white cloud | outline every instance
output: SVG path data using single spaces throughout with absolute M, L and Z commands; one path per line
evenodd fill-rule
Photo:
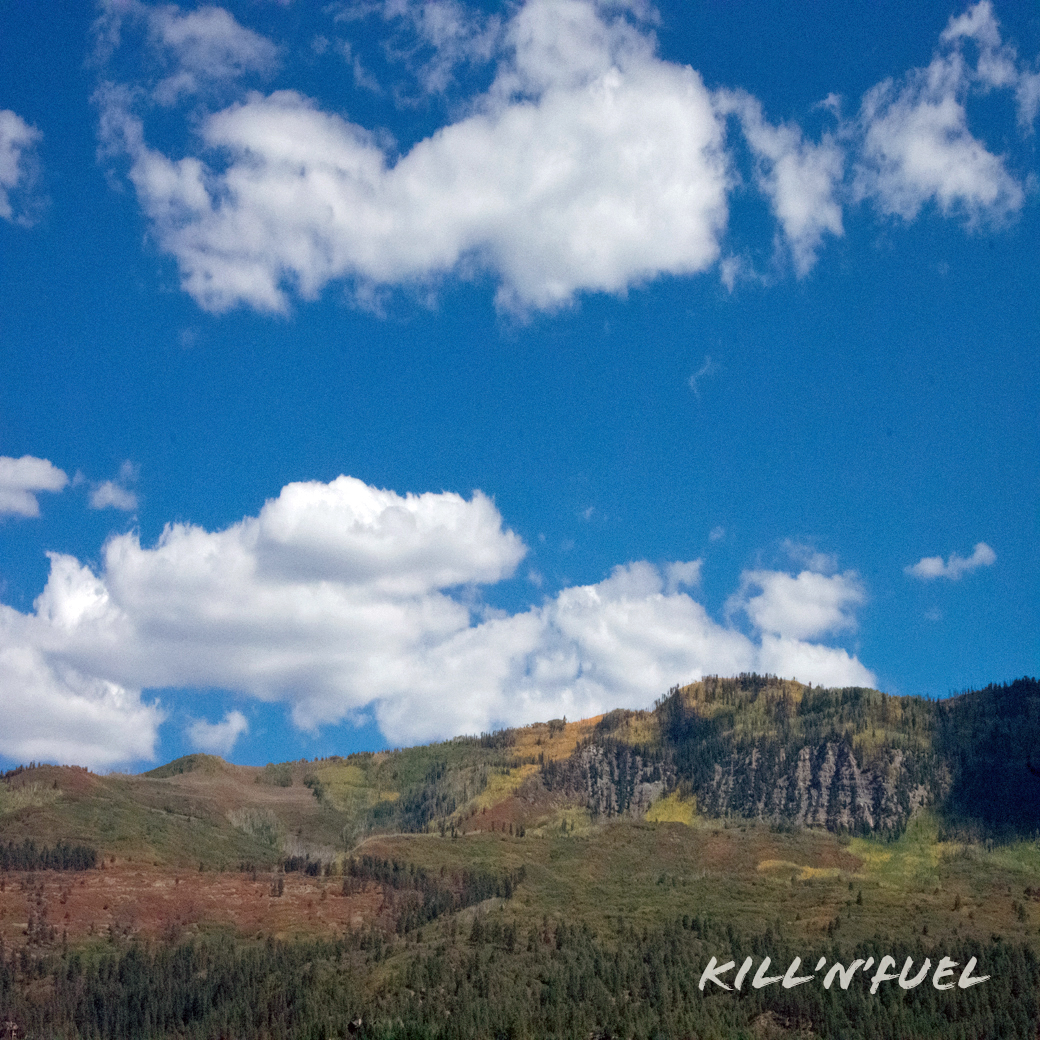
M 473 113 L 420 142 L 395 162 L 370 134 L 293 91 L 249 95 L 243 102 L 210 116 L 201 127 L 202 141 L 219 162 L 215 167 L 192 155 L 176 161 L 147 146 L 139 117 L 132 112 L 132 93 L 109 85 L 98 92 L 104 144 L 131 156 L 130 178 L 161 246 L 177 258 L 184 288 L 204 307 L 219 311 L 242 304 L 269 311 L 285 311 L 289 289 L 311 299 L 333 278 L 374 286 L 426 281 L 452 272 L 489 268 L 500 280 L 499 304 L 521 308 L 558 308 L 583 291 L 617 292 L 659 274 L 700 272 L 715 263 L 726 218 L 726 174 L 719 123 L 701 79 L 693 70 L 657 59 L 650 42 L 621 17 L 609 21 L 589 3 L 530 0 L 511 20 L 507 39 L 510 51 L 489 94 L 473 103 Z
M 248 73 L 270 73 L 277 65 L 277 48 L 269 40 L 243 26 L 224 8 L 213 6 L 202 6 L 186 13 L 174 4 L 152 6 L 136 0 L 100 0 L 101 12 L 94 27 L 99 59 L 104 63 L 123 42 L 128 30 L 142 27 L 153 62 L 151 68 L 159 70 L 148 84 L 147 95 L 161 106 L 171 106 L 186 98 L 220 89 L 224 90 Z M 146 67 L 142 61 L 139 71 Z
M 92 509 L 114 508 L 126 511 L 134 511 L 137 507 L 137 496 L 131 491 L 112 481 L 104 481 L 92 490 L 89 501 Z
M 382 94 L 383 90 L 378 81 L 366 70 L 359 57 L 355 53 L 350 41 L 342 41 L 336 48 L 342 55 L 346 63 L 351 66 L 355 85 L 377 95 Z
M 997 560 L 995 552 L 985 542 L 978 542 L 970 558 L 964 558 L 953 552 L 944 563 L 942 556 L 924 557 L 915 564 L 906 566 L 904 573 L 923 580 L 933 580 L 940 577 L 958 581 L 962 575 L 984 566 L 992 566 Z
M 38 162 L 35 150 L 43 135 L 11 110 L 0 110 L 0 218 L 13 222 L 28 224 L 32 222 L 33 201 L 28 195 L 36 178 Z
M 998 22 L 994 14 L 990 0 L 981 0 L 963 14 L 951 18 L 941 37 L 941 43 L 957 46 L 963 40 L 974 40 L 979 50 L 978 60 L 975 72 L 977 78 L 989 87 L 1014 87 L 1018 80 L 1017 55 L 1013 47 L 1002 43 Z
M 194 747 L 208 753 L 226 756 L 232 751 L 239 737 L 248 732 L 249 726 L 246 718 L 240 711 L 234 710 L 225 714 L 224 719 L 218 723 L 211 723 L 203 719 L 193 720 L 187 728 L 188 737 Z
M 182 95 L 198 93 L 208 83 L 234 80 L 250 71 L 268 72 L 276 65 L 277 49 L 270 41 L 240 25 L 226 10 L 218 7 L 202 7 L 183 15 L 177 6 L 167 5 L 148 12 L 149 29 L 154 41 L 171 53 L 178 67 L 176 72 L 162 80 L 157 86 L 155 95 L 160 104 L 174 105 Z
M 387 595 L 418 595 L 463 584 L 490 583 L 511 575 L 527 550 L 514 532 L 501 530 L 501 517 L 491 500 L 477 490 L 469 502 L 452 493 L 398 496 L 395 492 L 375 489 L 354 478 L 342 476 L 327 485 L 316 482 L 290 484 L 261 510 L 257 523 L 256 550 L 267 569 L 298 578 L 330 578 L 353 585 L 369 585 Z
M 763 672 L 810 681 L 818 685 L 841 687 L 853 686 L 876 687 L 877 681 L 875 674 L 864 666 L 857 658 L 841 648 L 835 648 L 794 639 L 785 639 L 767 633 L 762 636 L 759 657 L 759 669 Z
M 56 492 L 62 490 L 68 483 L 67 475 L 47 460 L 26 455 L 20 458 L 0 457 L 0 515 L 9 514 L 31 517 L 40 516 L 36 492 Z
M 331 282 L 343 282 L 355 304 L 379 311 L 391 287 L 407 286 L 428 300 L 440 279 L 490 276 L 498 283 L 497 305 L 521 312 L 566 307 L 581 293 L 621 293 L 664 274 L 691 275 L 715 267 L 731 292 L 739 279 L 761 279 L 743 248 L 722 248 L 728 220 L 728 193 L 743 183 L 738 147 L 727 147 L 726 120 L 736 119 L 751 157 L 751 183 L 768 200 L 775 223 L 774 245 L 802 278 L 812 269 L 828 239 L 844 234 L 843 206 L 868 199 L 881 213 L 913 220 L 926 204 L 973 224 L 1005 220 L 1023 207 L 1025 183 L 969 129 L 966 102 L 971 95 L 999 90 L 1015 94 L 1020 124 L 1030 128 L 1040 106 L 1040 74 L 1018 61 L 985 0 L 949 22 L 932 63 L 867 91 L 855 120 L 842 120 L 840 101 L 833 93 L 816 107 L 831 112 L 836 128 L 811 141 L 796 122 L 769 123 L 759 100 L 739 88 L 708 92 L 696 70 L 658 57 L 648 4 L 573 0 L 526 0 L 499 18 L 452 0 L 357 0 L 328 9 L 343 26 L 378 16 L 389 26 L 383 54 L 410 67 L 425 94 L 446 92 L 461 65 L 488 64 L 494 78 L 487 92 L 454 103 L 457 118 L 400 154 L 385 132 L 370 132 L 297 91 L 247 92 L 247 74 L 266 74 L 276 64 L 276 48 L 217 8 L 148 7 L 137 0 L 109 0 L 97 30 L 102 67 L 114 77 L 96 90 L 103 154 L 127 156 L 131 181 L 158 245 L 178 263 L 182 287 L 204 308 L 220 312 L 239 306 L 284 314 L 294 297 L 313 299 Z M 171 104 L 192 95 L 187 149 L 179 158 L 151 145 L 144 125 L 156 103 Z M 337 39 L 336 47 L 354 67 L 356 82 L 381 91 L 361 65 L 352 40 Z M 127 21 L 147 30 L 136 51 L 120 34 Z M 160 55 L 161 79 L 138 57 L 148 47 Z M 131 52 L 120 78 L 118 54 Z
M 125 486 L 137 480 L 140 468 L 128 459 L 120 467 L 118 481 L 105 481 L 94 486 L 89 498 L 90 507 L 94 509 L 113 508 L 129 512 L 136 510 L 138 505 L 138 497 Z
M 933 202 L 944 215 L 964 214 L 972 224 L 982 220 L 1002 221 L 1022 207 L 1025 197 L 1024 188 L 1007 169 L 1004 158 L 994 154 L 969 131 L 965 101 L 971 89 L 1016 88 L 1020 77 L 1013 50 L 1002 46 L 990 3 L 983 1 L 958 18 L 952 18 L 942 37 L 943 49 L 925 69 L 914 69 L 900 81 L 885 80 L 864 95 L 859 120 L 863 141 L 854 187 L 859 198 L 871 198 L 882 212 L 912 220 L 926 203 Z M 962 45 L 967 38 L 978 44 L 979 56 L 974 68 L 966 61 Z
M 832 135 L 825 134 L 818 145 L 804 140 L 801 128 L 792 124 L 772 125 L 765 120 L 760 101 L 743 91 L 721 91 L 716 94 L 716 102 L 722 115 L 736 115 L 756 164 L 755 176 L 760 190 L 768 198 L 792 257 L 798 277 L 807 274 L 814 264 L 826 233 L 839 237 L 843 234 L 841 192 L 846 153 Z
M 456 69 L 466 64 L 485 64 L 495 57 L 501 42 L 503 28 L 501 17 L 487 15 L 456 0 L 382 0 L 382 2 L 353 2 L 340 5 L 334 14 L 337 22 L 354 22 L 375 14 L 396 26 L 397 34 L 385 48 L 389 57 L 403 61 L 414 73 L 422 90 L 427 93 L 443 93 L 455 80 Z M 354 63 L 357 77 L 357 60 L 348 50 L 346 58 Z
M 712 673 L 794 669 L 802 680 L 868 683 L 869 672 L 844 650 L 807 642 L 818 635 L 850 627 L 862 594 L 852 576 L 797 576 L 761 571 L 746 575 L 743 588 L 763 587 L 763 596 L 744 598 L 744 607 L 764 634 L 759 642 L 713 619 L 687 591 L 699 581 L 700 561 L 620 566 L 598 584 L 567 588 L 518 615 L 481 609 L 472 590 L 453 596 L 457 587 L 494 583 L 512 575 L 526 550 L 487 497 L 476 493 L 468 500 L 451 493 L 400 496 L 343 476 L 329 484 L 291 484 L 253 516 L 217 533 L 182 524 L 169 526 L 154 548 L 141 547 L 136 534 L 115 535 L 106 545 L 99 575 L 70 556 L 52 553 L 50 579 L 28 615 L 3 607 L 0 645 L 23 662 L 10 693 L 18 704 L 30 705 L 39 688 L 77 712 L 88 702 L 109 726 L 107 752 L 98 736 L 92 762 L 149 754 L 162 713 L 139 700 L 146 687 L 219 688 L 289 707 L 296 725 L 309 729 L 368 712 L 394 743 L 422 741 L 566 714 L 581 717 L 619 706 L 646 706 L 672 685 Z M 230 716 L 215 731 L 199 725 L 195 742 L 230 740 L 237 723 Z M 54 758 L 74 746 L 56 729 Z M 41 748 L 48 738 L 45 728 L 33 736 Z
M 807 544 L 786 537 L 781 544 L 783 549 L 790 559 L 804 566 L 807 570 L 827 574 L 832 574 L 838 570 L 837 557 L 833 554 L 824 553 Z
M 809 641 L 831 634 L 856 628 L 855 609 L 866 601 L 866 592 L 858 575 L 853 571 L 827 574 L 805 569 L 795 576 L 781 571 L 752 570 L 742 574 L 740 590 L 727 603 L 727 615 L 743 611 L 760 634 L 756 662 L 760 671 L 831 686 L 876 686 L 876 676 L 855 657 L 842 648 Z M 793 555 L 812 556 L 804 562 L 814 563 L 829 571 L 835 564 L 833 557 L 810 553 L 806 548 L 788 540 L 786 544 Z
M 1020 78 L 1016 90 L 1016 98 L 1018 106 L 1019 122 L 1024 129 L 1031 130 L 1040 109 L 1040 71 L 1030 73 L 1024 73 Z
M 595 585 L 566 588 L 543 606 L 461 630 L 433 650 L 426 663 L 422 685 L 401 683 L 399 695 L 382 699 L 375 709 L 382 731 L 406 742 L 428 739 L 428 733 L 474 732 L 504 724 L 519 724 L 564 714 L 573 717 L 591 716 L 620 705 L 645 707 L 672 685 L 712 672 L 735 674 L 755 667 L 756 647 L 743 635 L 712 622 L 701 605 L 684 593 L 668 592 L 659 570 L 646 562 L 616 568 L 609 578 Z
M 681 587 L 694 588 L 700 583 L 701 575 L 702 560 L 698 560 L 686 562 L 672 562 L 665 565 L 664 570 L 667 593 L 673 593 Z
M 805 569 L 796 576 L 776 571 L 757 570 L 744 573 L 740 591 L 729 604 L 729 612 L 744 611 L 756 627 L 766 633 L 786 639 L 799 640 L 819 637 L 831 633 L 855 628 L 853 609 L 865 602 L 865 592 L 856 572 L 827 575 Z M 757 594 L 751 595 L 752 589 L 758 589 Z
M 85 675 L 53 659 L 37 646 L 24 616 L 0 604 L 0 687 L 3 691 L 4 724 L 0 729 L 0 753 L 21 763 L 33 760 L 80 764 L 96 769 L 153 757 L 159 726 L 164 717 L 157 705 L 142 705 L 139 692 L 98 677 Z

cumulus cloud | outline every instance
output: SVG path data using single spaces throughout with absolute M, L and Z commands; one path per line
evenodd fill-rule
M 203 719 L 193 720 L 187 728 L 187 734 L 193 746 L 203 752 L 225 756 L 231 753 L 239 737 L 249 731 L 248 720 L 240 711 L 234 710 L 225 714 L 224 719 L 218 723 L 211 723 Z
M 575 717 L 594 715 L 619 705 L 646 706 L 672 685 L 715 671 L 729 675 L 754 666 L 756 646 L 741 634 L 716 624 L 690 595 L 669 590 L 659 569 L 642 562 L 615 568 L 610 577 L 595 585 L 567 588 L 541 606 L 517 615 L 496 618 L 458 632 L 435 648 L 429 659 L 423 689 L 402 690 L 400 696 L 388 697 L 376 706 L 376 716 L 384 732 L 401 734 L 408 741 L 423 739 L 432 724 L 445 735 L 458 729 L 458 719 L 468 721 L 462 730 L 472 732 L 505 723 L 518 724 L 565 714 Z
M 95 485 L 89 497 L 89 503 L 92 509 L 113 508 L 130 512 L 138 507 L 137 495 L 124 485 L 137 479 L 138 467 L 128 460 L 121 467 L 118 482 L 110 480 Z
M 795 639 L 786 639 L 764 632 L 758 658 L 760 671 L 784 676 L 794 676 L 820 685 L 841 687 L 852 686 L 875 687 L 877 683 L 876 675 L 845 650 Z
M 47 460 L 26 455 L 20 458 L 0 457 L 0 516 L 7 514 L 28 517 L 39 517 L 39 505 L 35 493 L 61 491 L 68 483 L 67 475 Z
M 104 768 L 132 760 L 153 758 L 159 727 L 164 717 L 157 704 L 143 704 L 139 692 L 96 676 L 85 675 L 46 654 L 26 626 L 26 617 L 0 604 L 0 687 L 3 691 L 4 724 L 0 729 L 0 754 L 22 762 L 33 760 L 80 764 L 93 768 Z
M 492 501 L 478 491 L 468 503 L 459 495 L 448 493 L 399 496 L 393 491 L 375 489 L 354 478 L 341 476 L 328 485 L 315 482 L 290 484 L 261 510 L 258 520 L 258 550 L 268 568 L 298 577 L 328 577 L 354 585 L 370 585 L 386 595 L 416 595 L 464 584 L 495 582 L 510 575 L 527 551 L 518 535 L 501 529 L 501 517 Z
M 768 199 L 799 276 L 805 276 L 814 265 L 826 233 L 839 238 L 843 233 L 841 194 L 846 152 L 832 134 L 825 134 L 819 144 L 806 141 L 799 126 L 791 124 L 772 125 L 765 119 L 760 101 L 743 91 L 721 91 L 715 96 L 720 113 L 737 115 L 744 136 L 755 160 L 755 175 L 759 188 Z
M 965 102 L 972 89 L 1019 88 L 1021 75 L 1014 50 L 1001 44 L 999 28 L 988 0 L 983 0 L 960 17 L 952 18 L 941 38 L 942 47 L 927 68 L 913 70 L 901 80 L 886 79 L 864 95 L 859 120 L 863 141 L 854 187 L 859 198 L 870 198 L 883 213 L 913 220 L 926 203 L 934 203 L 943 214 L 963 214 L 972 223 L 1003 220 L 1020 209 L 1025 199 L 1025 190 L 1007 168 L 1005 159 L 989 151 L 969 130 Z M 978 45 L 979 57 L 974 67 L 966 58 L 963 44 L 970 39 Z M 1024 102 L 1019 94 L 1019 116 L 1021 121 Z
M 937 578 L 946 578 L 952 580 L 959 580 L 963 574 L 971 572 L 981 567 L 994 565 L 997 558 L 995 552 L 985 542 L 978 542 L 970 557 L 965 558 L 953 552 L 945 562 L 941 556 L 924 557 L 915 564 L 906 566 L 903 573 L 924 580 L 933 580 Z
M 855 628 L 854 608 L 865 602 L 865 591 L 855 572 L 828 575 L 805 569 L 796 576 L 776 571 L 754 570 L 743 574 L 741 590 L 729 605 L 730 613 L 739 610 L 745 612 L 756 627 L 766 633 L 782 638 L 799 640 L 819 637 L 831 633 Z
M 743 572 L 739 589 L 727 604 L 727 615 L 744 612 L 760 635 L 756 666 L 761 671 L 832 686 L 876 686 L 876 675 L 843 648 L 829 646 L 812 640 L 856 628 L 855 609 L 866 601 L 866 591 L 856 572 L 829 573 L 837 568 L 835 559 L 788 540 L 785 544 L 792 556 L 824 571 L 806 569 L 795 575 L 780 571 L 756 570 Z
M 527 550 L 487 497 L 476 492 L 468 499 L 449 493 L 403 496 L 343 476 L 332 482 L 290 484 L 256 515 L 215 533 L 187 524 L 170 525 L 154 547 L 143 547 L 134 533 L 115 536 L 105 545 L 99 574 L 69 555 L 52 553 L 49 580 L 30 613 L 0 612 L 0 647 L 20 663 L 7 684 L 29 727 L 36 690 L 97 716 L 93 763 L 150 754 L 162 712 L 140 700 L 144 688 L 219 688 L 288 707 L 297 726 L 310 729 L 367 713 L 395 744 L 422 741 L 566 714 L 585 717 L 620 705 L 645 706 L 672 685 L 712 673 L 792 670 L 802 680 L 870 684 L 873 675 L 847 651 L 812 641 L 819 635 L 850 628 L 862 593 L 852 575 L 810 576 L 757 571 L 745 576 L 744 607 L 762 635 L 757 640 L 713 619 L 688 591 L 700 580 L 700 561 L 620 566 L 597 584 L 567 588 L 514 615 L 482 608 L 470 588 L 511 577 Z M 192 732 L 198 746 L 231 746 L 242 725 L 233 714 L 218 724 L 200 723 Z M 57 736 L 52 758 L 74 746 Z M 34 736 L 43 747 L 48 730 Z
M 35 149 L 43 135 L 11 110 L 0 110 L 0 218 L 13 222 L 28 224 L 32 222 L 32 214 L 35 206 L 30 194 L 37 175 L 38 162 Z
M 191 155 L 176 161 L 147 146 L 132 91 L 109 85 L 98 91 L 103 142 L 131 157 L 130 178 L 161 246 L 178 259 L 183 287 L 203 306 L 218 312 L 242 303 L 266 311 L 284 311 L 289 290 L 311 299 L 333 278 L 374 286 L 423 281 L 457 271 L 487 268 L 499 277 L 501 306 L 551 308 L 567 304 L 578 291 L 616 292 L 662 273 L 693 273 L 714 264 L 727 214 L 725 166 L 719 121 L 698 73 L 656 57 L 651 41 L 619 16 L 610 20 L 588 2 L 531 0 L 512 18 L 506 36 L 507 53 L 491 91 L 473 104 L 473 114 L 443 128 L 393 162 L 389 153 L 366 131 L 293 91 L 252 95 L 204 120 L 200 136 L 214 163 Z
M 343 282 L 359 306 L 382 298 L 389 287 L 409 286 L 425 295 L 443 278 L 489 275 L 498 283 L 497 305 L 520 312 L 564 307 L 584 292 L 619 293 L 665 274 L 692 275 L 716 267 L 728 288 L 752 274 L 740 248 L 723 250 L 730 192 L 744 182 L 742 152 L 725 128 L 735 122 L 747 146 L 752 184 L 770 203 L 778 255 L 789 257 L 797 277 L 808 275 L 829 239 L 843 235 L 845 206 L 868 199 L 881 213 L 911 220 L 928 204 L 971 223 L 1003 221 L 1023 207 L 1025 183 L 969 129 L 966 101 L 974 93 L 1000 90 L 1015 95 L 1021 126 L 1030 127 L 1040 104 L 1040 78 L 1002 38 L 987 0 L 949 22 L 932 63 L 868 90 L 854 120 L 843 120 L 834 94 L 819 104 L 834 115 L 834 128 L 812 141 L 795 121 L 771 123 L 758 99 L 735 87 L 708 92 L 696 70 L 658 57 L 648 5 L 580 0 L 528 0 L 498 18 L 452 0 L 360 0 L 328 9 L 342 26 L 379 16 L 392 28 L 383 53 L 410 66 L 425 94 L 445 92 L 462 65 L 486 62 L 494 79 L 485 93 L 459 101 L 456 118 L 400 154 L 386 134 L 373 133 L 296 90 L 250 91 L 277 64 L 276 48 L 215 6 L 186 14 L 172 6 L 150 8 L 136 0 L 110 0 L 98 25 L 102 67 L 113 77 L 96 90 L 103 153 L 129 160 L 129 177 L 157 242 L 178 264 L 182 286 L 203 308 L 220 312 L 239 306 L 284 313 L 294 297 L 313 299 L 331 282 Z M 154 107 L 192 98 L 187 151 L 178 158 L 151 144 L 145 128 Z M 121 78 L 116 55 L 133 47 L 121 35 L 125 25 L 146 26 L 142 48 L 158 55 L 158 73 L 130 60 Z M 350 39 L 336 41 L 360 81 L 372 86 Z
M 137 497 L 133 492 L 112 481 L 105 481 L 92 490 L 89 498 L 91 508 L 98 509 L 113 508 L 126 511 L 134 511 L 137 507 Z

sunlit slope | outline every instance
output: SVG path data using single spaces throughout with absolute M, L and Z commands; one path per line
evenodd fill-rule
M 0 841 L 52 843 L 62 840 L 93 844 L 106 854 L 180 866 L 200 863 L 207 869 L 236 869 L 243 863 L 263 868 L 277 863 L 286 854 L 330 861 L 370 834 L 421 831 L 460 825 L 512 795 L 525 780 L 536 779 L 543 762 L 568 756 L 592 730 L 596 720 L 569 723 L 559 720 L 513 731 L 394 751 L 271 764 L 263 768 L 234 766 L 213 755 L 193 754 L 136 776 L 117 774 L 99 776 L 77 767 L 35 765 L 10 771 L 0 783 Z
M 523 838 L 492 830 L 443 840 L 438 835 L 372 837 L 363 846 L 365 854 L 413 863 L 437 874 L 475 866 L 496 872 L 525 867 L 525 879 L 511 900 L 488 907 L 526 929 L 548 918 L 585 922 L 599 934 L 611 933 L 622 919 L 636 928 L 655 927 L 686 916 L 708 918 L 755 931 L 771 928 L 788 936 L 815 941 L 834 937 L 850 943 L 870 938 L 926 936 L 938 943 L 965 937 L 988 943 L 994 935 L 1038 945 L 1040 933 L 1040 844 L 1024 840 L 997 847 L 940 840 L 938 820 L 927 809 L 896 839 L 852 838 L 813 828 L 783 832 L 755 822 L 713 821 L 695 816 L 693 824 L 620 820 L 599 827 L 527 831 Z

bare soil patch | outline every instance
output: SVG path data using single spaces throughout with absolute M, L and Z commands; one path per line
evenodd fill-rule
M 301 874 L 175 871 L 127 861 L 117 861 L 97 870 L 71 873 L 51 871 L 13 872 L 3 875 L 0 893 L 0 934 L 7 945 L 59 943 L 65 935 L 71 943 L 93 936 L 143 937 L 173 939 L 214 926 L 232 928 L 242 933 L 277 936 L 335 934 L 373 922 L 382 908 L 382 895 L 375 889 L 343 897 L 341 878 L 316 878 Z

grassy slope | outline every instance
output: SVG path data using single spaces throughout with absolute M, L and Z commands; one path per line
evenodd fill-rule
M 755 931 L 777 924 L 788 935 L 814 940 L 833 934 L 844 940 L 927 934 L 936 942 L 956 936 L 988 941 L 993 934 L 1037 944 L 1040 906 L 1022 894 L 1040 878 L 1040 845 L 1020 842 L 994 851 L 939 843 L 937 821 L 925 813 L 896 841 L 842 838 L 816 829 L 783 834 L 754 823 L 727 825 L 696 818 L 692 826 L 680 823 L 615 822 L 573 834 L 554 831 L 522 839 L 499 834 L 472 834 L 452 840 L 430 835 L 372 838 L 363 846 L 366 853 L 415 862 L 437 871 L 477 865 L 498 870 L 527 865 L 526 881 L 504 912 L 523 928 L 539 924 L 543 917 L 587 922 L 599 934 L 612 934 L 620 917 L 637 926 L 662 924 L 685 915 L 704 915 Z M 1026 920 L 1019 920 L 1017 907 L 1026 906 Z

